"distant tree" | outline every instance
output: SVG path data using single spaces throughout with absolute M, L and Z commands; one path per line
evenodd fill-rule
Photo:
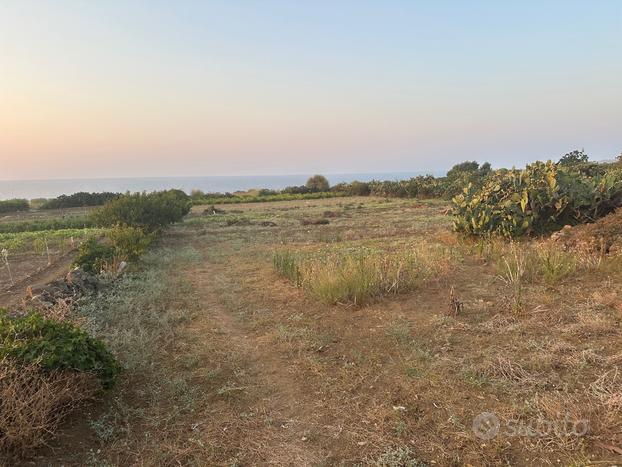
M 10 200 L 0 201 L 0 213 L 6 213 L 23 211 L 27 211 L 31 208 L 28 200 L 24 199 L 12 199 Z
M 484 162 L 479 168 L 479 175 L 483 177 L 487 176 L 488 175 L 492 172 L 491 164 L 488 162 Z
M 306 183 L 306 187 L 312 192 L 324 192 L 330 190 L 330 185 L 326 177 L 322 175 L 314 175 L 308 179 Z
M 199 189 L 192 189 L 191 192 L 190 197 L 194 200 L 199 200 L 205 197 L 205 192 Z
M 451 197 L 462 192 L 462 190 L 470 184 L 476 186 L 481 186 L 487 177 L 492 173 L 492 169 L 490 163 L 486 162 L 480 165 L 477 161 L 465 161 L 455 165 L 448 171 L 444 181 L 444 189 L 446 197 Z
M 471 174 L 476 173 L 479 169 L 479 163 L 475 161 L 465 161 L 455 165 L 447 172 L 447 179 L 454 179 L 460 177 L 466 173 Z M 488 169 L 491 165 L 487 163 L 483 165 L 488 164 Z
M 583 149 L 581 151 L 575 150 L 564 155 L 558 162 L 559 165 L 568 166 L 574 166 L 580 164 L 584 164 L 588 162 L 589 158 Z

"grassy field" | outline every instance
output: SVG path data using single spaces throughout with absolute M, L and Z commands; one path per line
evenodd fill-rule
M 467 240 L 453 233 L 446 202 L 350 197 L 342 198 L 217 206 L 217 212 L 197 205 L 183 223 L 169 229 L 136 271 L 124 276 L 108 294 L 78 308 L 87 329 L 104 340 L 126 368 L 121 382 L 106 400 L 71 418 L 56 441 L 36 458 L 39 465 L 371 465 L 394 466 L 447 465 L 611 465 L 619 463 L 622 438 L 622 265 L 619 259 L 567 252 L 547 241 L 508 242 Z

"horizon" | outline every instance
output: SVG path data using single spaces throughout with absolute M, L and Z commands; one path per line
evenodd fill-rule
M 534 160 L 555 160 L 572 150 L 584 148 L 592 160 L 615 158 L 622 150 L 622 87 L 618 82 L 622 72 L 622 4 L 612 0 L 589 3 L 560 1 L 505 4 L 487 1 L 463 2 L 354 2 L 297 4 L 275 1 L 234 3 L 226 2 L 132 2 L 87 3 L 71 0 L 43 3 L 27 0 L 0 5 L 0 68 L 0 147 L 2 181 L 188 177 L 191 172 L 220 177 L 276 175 L 423 172 L 439 173 L 464 160 L 492 163 L 493 167 L 520 167 Z

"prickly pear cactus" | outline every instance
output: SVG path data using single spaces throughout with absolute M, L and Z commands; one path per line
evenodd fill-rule
M 500 170 L 494 173 L 481 188 L 477 189 L 470 185 L 464 188 L 463 193 L 453 198 L 454 208 L 454 226 L 457 231 L 475 235 L 484 235 L 497 234 L 508 237 L 516 237 L 524 235 L 548 233 L 559 229 L 568 224 L 573 225 L 592 221 L 610 212 L 622 203 L 622 171 L 616 170 L 592 177 L 558 166 L 552 161 L 531 163 L 523 170 Z

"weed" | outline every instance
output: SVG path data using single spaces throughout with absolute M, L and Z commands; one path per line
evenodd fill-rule
M 95 420 L 90 420 L 89 423 L 90 428 L 94 431 L 98 438 L 103 442 L 110 442 L 115 438 L 116 434 L 116 424 L 111 420 L 112 416 L 108 413 L 101 416 Z
M 537 274 L 544 279 L 547 283 L 551 284 L 556 283 L 573 273 L 576 269 L 577 263 L 575 256 L 556 247 L 549 244 L 541 244 L 537 250 L 538 269 Z
M 409 321 L 404 319 L 399 319 L 391 324 L 387 331 L 387 335 L 393 339 L 398 344 L 404 345 L 410 342 L 412 338 L 411 333 L 411 325 Z
M 513 306 L 515 310 L 521 310 L 523 306 L 523 290 L 526 272 L 526 260 L 524 252 L 516 243 L 512 242 L 511 245 L 510 254 L 502 257 L 504 268 L 503 273 L 498 277 L 511 289 Z
M 288 251 L 274 253 L 273 258 L 273 265 L 275 269 L 279 274 L 288 279 L 297 287 L 301 285 L 302 279 L 298 264 L 298 259 L 294 254 Z

